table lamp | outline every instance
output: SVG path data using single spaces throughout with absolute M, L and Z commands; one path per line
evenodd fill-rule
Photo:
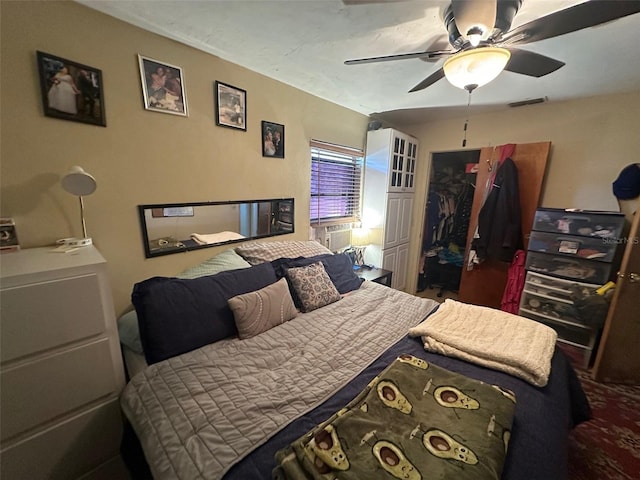
M 92 239 L 87 236 L 84 212 L 83 196 L 90 195 L 96 190 L 97 184 L 95 178 L 79 166 L 72 166 L 67 174 L 61 179 L 61 184 L 64 190 L 79 197 L 81 221 L 82 226 L 83 238 L 79 239 L 65 239 L 64 243 L 71 246 L 87 246 L 92 244 Z

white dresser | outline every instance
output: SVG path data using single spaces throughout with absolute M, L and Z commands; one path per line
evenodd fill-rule
M 0 255 L 0 318 L 1 346 L 0 355 L 1 403 L 0 476 L 3 480 L 101 478 L 126 478 L 119 456 L 122 426 L 118 397 L 124 385 L 124 375 L 117 333 L 112 296 L 104 259 L 95 247 L 89 246 L 72 253 L 53 253 L 51 247 L 24 250 Z
M 370 231 L 369 244 L 365 251 L 365 263 L 393 272 L 392 287 L 401 291 L 405 288 L 408 259 L 412 212 L 415 188 L 415 179 L 418 145 L 418 139 L 390 128 L 368 132 L 363 184 L 363 212 L 362 219 L 363 227 Z

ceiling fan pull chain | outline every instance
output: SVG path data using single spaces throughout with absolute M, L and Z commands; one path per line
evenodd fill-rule
M 462 144 L 462 147 L 466 147 L 466 138 L 468 123 L 468 119 L 465 120 L 464 129 L 464 136 Z
M 471 94 L 475 87 L 476 86 L 469 86 L 464 88 L 468 91 L 468 102 L 467 106 L 466 117 L 463 130 L 464 134 L 463 142 L 462 143 L 462 147 L 466 147 L 467 137 L 468 124 L 469 120 L 469 114 L 470 108 Z

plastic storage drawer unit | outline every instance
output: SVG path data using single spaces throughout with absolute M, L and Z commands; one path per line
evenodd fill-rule
M 546 325 L 555 330 L 558 335 L 558 342 L 566 343 L 586 351 L 585 363 L 587 363 L 590 356 L 589 354 L 592 350 L 597 338 L 595 331 L 585 326 L 575 325 L 564 323 L 560 323 L 556 320 L 551 320 L 542 315 L 527 311 L 525 309 L 521 311 L 520 315 Z
M 530 251 L 527 256 L 526 264 L 525 266 L 526 270 L 555 276 L 568 279 L 573 279 L 581 282 L 590 283 L 601 285 L 605 283 L 609 280 L 613 264 L 592 260 L 583 259 L 575 257 L 567 257 Z
M 617 212 L 603 212 L 580 210 L 548 209 L 541 208 L 536 211 L 532 230 L 554 233 L 559 233 L 594 237 L 615 239 L 620 237 L 624 224 L 625 219 L 624 214 Z
M 529 242 L 529 250 L 539 252 L 576 257 L 578 258 L 596 260 L 604 262 L 611 262 L 614 258 L 618 244 L 612 239 L 592 237 L 585 237 L 562 234 L 556 234 L 532 231 Z

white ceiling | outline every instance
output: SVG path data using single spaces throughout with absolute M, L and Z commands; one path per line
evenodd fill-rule
M 197 48 L 325 99 L 367 115 L 385 113 L 377 116 L 400 124 L 466 109 L 468 93 L 451 85 L 444 78 L 421 92 L 406 92 L 441 66 L 443 60 L 433 63 L 417 59 L 347 66 L 343 62 L 348 59 L 411 52 L 448 46 L 442 17 L 449 0 L 371 0 L 360 4 L 335 0 L 76 0 L 81 3 L 132 24 Z M 472 109 L 503 109 L 508 103 L 541 97 L 554 101 L 640 89 L 640 13 L 603 25 L 522 46 L 522 48 L 546 55 L 567 63 L 560 70 L 538 79 L 505 71 L 493 82 L 473 92 Z M 511 27 L 581 2 L 577 0 L 525 0 Z

